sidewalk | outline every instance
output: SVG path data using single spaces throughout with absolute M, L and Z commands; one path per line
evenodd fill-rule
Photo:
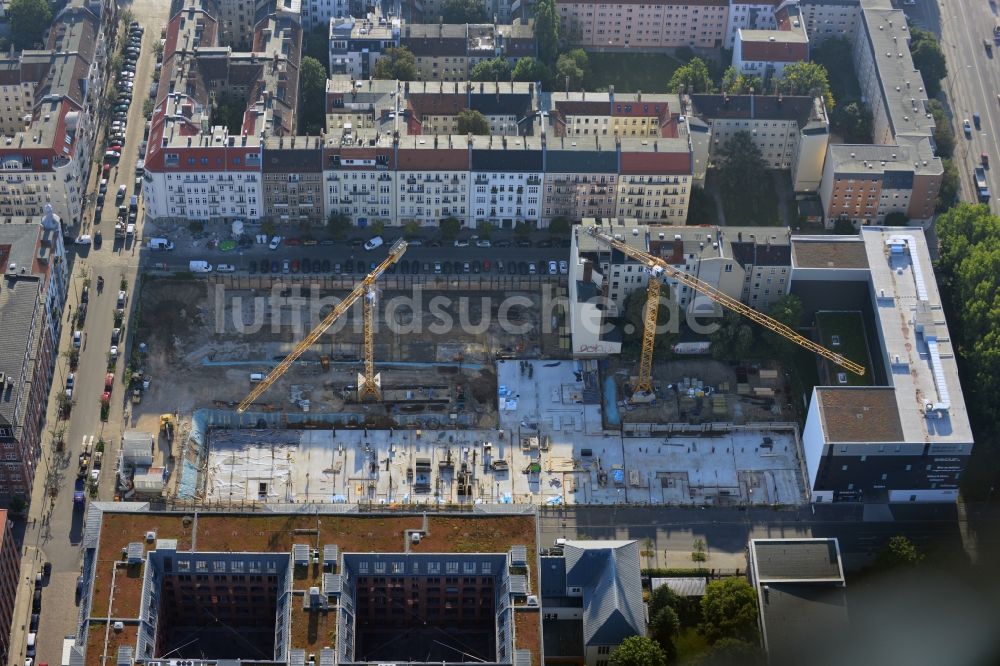
M 19 578 L 17 595 L 11 624 L 10 647 L 8 662 L 9 666 L 24 666 L 27 635 L 29 631 L 31 610 L 35 574 L 39 572 L 44 558 L 40 550 L 31 544 L 23 548 L 21 564 L 21 574 Z

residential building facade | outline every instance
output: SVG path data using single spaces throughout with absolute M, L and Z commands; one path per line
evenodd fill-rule
M 683 3 L 651 2 L 631 0 L 621 0 L 611 3 L 603 3 L 596 0 L 558 0 L 556 4 L 562 31 L 570 37 L 574 45 L 594 50 L 627 48 L 642 49 L 676 48 L 683 46 L 695 48 L 720 48 L 725 41 L 730 8 L 727 0 L 687 0 Z
M 8 509 L 0 509 L 0 519 L 3 525 L 0 543 L 0 657 L 6 661 L 10 654 L 10 638 L 13 615 L 20 574 L 20 549 L 14 537 L 12 529 L 12 522 L 8 516 Z
M 463 82 L 468 81 L 475 66 L 480 62 L 501 57 L 505 58 L 513 65 L 519 57 L 534 57 L 537 53 L 533 25 L 516 21 L 511 24 L 480 24 L 404 23 L 399 32 L 399 45 L 408 48 L 415 56 L 419 79 L 425 81 Z
M 739 73 L 760 77 L 766 85 L 775 78 L 780 78 L 786 65 L 809 61 L 809 40 L 797 6 L 792 5 L 783 7 L 775 14 L 776 29 L 764 30 L 739 29 L 733 47 L 732 64 Z
M 265 140 L 263 156 L 262 181 L 263 219 L 278 224 L 298 224 L 319 225 L 325 222 L 322 153 L 324 148 L 320 137 L 293 137 L 272 137 Z

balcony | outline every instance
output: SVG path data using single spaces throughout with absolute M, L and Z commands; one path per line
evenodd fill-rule
M 425 189 L 423 185 L 410 185 L 404 190 L 408 193 L 417 193 L 421 194 L 425 192 Z
M 537 186 L 541 184 L 541 179 L 536 176 L 531 176 L 526 181 L 527 185 L 532 186 Z

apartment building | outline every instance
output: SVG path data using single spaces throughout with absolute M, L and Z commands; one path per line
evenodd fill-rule
M 356 19 L 348 17 L 331 19 L 329 23 L 329 51 L 328 60 L 330 73 L 337 75 L 348 75 L 356 79 L 366 80 L 373 76 L 376 62 L 383 52 L 392 47 L 398 46 L 400 26 L 398 19 L 385 20 Z
M 0 290 L 0 317 L 4 323 L 4 335 L 0 337 L 0 450 L 3 456 L 0 465 L 0 496 L 6 500 L 17 497 L 29 500 L 38 458 L 46 405 L 58 356 L 58 341 L 61 330 L 68 278 L 60 222 L 49 205 L 41 222 L 14 218 L 7 224 L 0 225 L 0 263 L 4 268 L 3 284 Z
M 720 48 L 725 41 L 730 7 L 727 0 L 688 0 L 679 4 L 630 0 L 621 0 L 610 4 L 592 0 L 558 0 L 556 5 L 563 33 L 573 36 L 575 45 L 596 50 L 625 48 L 646 49 L 674 48 L 684 46 L 695 48 Z
M 544 174 L 542 142 L 538 137 L 475 136 L 469 141 L 471 181 L 470 204 L 470 226 L 477 227 L 487 223 L 497 228 L 512 229 L 522 223 L 534 227 L 540 226 L 542 206 L 542 179 Z
M 213 0 L 213 17 L 216 21 L 221 43 L 227 44 L 237 51 L 245 51 L 250 49 L 256 25 L 260 19 L 270 11 L 283 11 L 297 19 L 300 12 L 300 0 L 245 0 Z
M 871 323 L 868 337 L 870 385 L 851 386 L 841 368 L 828 369 L 827 385 L 814 388 L 802 437 L 813 502 L 860 501 L 917 502 L 949 502 L 957 499 L 959 483 L 974 444 L 953 349 L 925 235 L 920 228 L 862 227 L 859 237 L 792 237 L 792 291 L 801 297 L 806 311 L 859 309 Z
M 334 515 L 330 506 L 316 505 L 314 515 L 280 514 L 276 529 L 262 516 L 248 513 L 202 514 L 190 527 L 193 545 L 187 547 L 178 528 L 182 514 L 124 509 L 122 504 L 94 502 L 84 538 L 80 624 L 66 649 L 73 663 L 104 663 L 112 659 L 121 666 L 174 659 L 190 661 L 190 666 L 210 666 L 221 661 L 244 661 L 259 664 L 305 664 L 310 654 L 324 664 L 412 663 L 439 664 L 456 658 L 486 666 L 540 666 L 543 656 L 539 600 L 537 524 L 534 516 L 501 509 L 491 515 L 447 514 L 428 516 L 422 526 L 399 514 L 376 514 L 376 518 Z M 626 556 L 609 557 L 630 564 L 624 572 L 633 620 L 644 630 L 637 546 L 633 541 Z M 588 594 L 617 580 L 592 556 L 572 567 L 572 581 L 582 578 Z M 138 577 L 110 576 L 104 567 L 111 552 Z M 475 551 L 454 547 L 446 534 L 456 529 L 475 538 Z M 418 552 L 400 545 L 372 548 L 373 543 L 390 544 L 395 533 L 427 545 Z M 460 633 L 461 654 L 455 658 L 455 643 L 447 636 Z M 210 606 L 214 631 L 200 618 Z M 112 633 L 115 622 L 123 622 L 125 629 Z M 615 628 L 617 616 L 612 616 L 606 627 Z M 206 637 L 191 644 L 192 636 Z M 310 529 L 316 538 L 304 538 Z
M 741 132 L 749 133 L 768 168 L 790 170 L 793 188 L 797 192 L 814 192 L 820 187 L 829 141 L 829 124 L 823 99 L 803 96 L 736 95 L 695 94 L 684 98 L 690 103 L 689 123 L 693 125 L 695 119 L 701 120 L 706 127 L 708 141 L 694 144 L 694 149 L 699 158 L 703 158 L 702 152 L 707 148 L 707 165 L 714 165 L 719 152 L 734 135 Z
M 332 23 L 334 19 L 347 18 L 351 16 L 351 3 L 347 0 L 301 0 L 301 19 L 303 30 L 310 31 L 319 25 L 327 25 Z
M 629 295 L 648 286 L 649 273 L 645 266 L 598 242 L 584 231 L 589 227 L 597 226 L 637 249 L 659 256 L 675 267 L 697 277 L 730 296 L 763 311 L 788 291 L 791 283 L 789 232 L 768 227 L 732 228 L 647 224 L 635 219 L 612 218 L 608 219 L 585 219 L 574 231 L 570 255 L 569 296 L 573 355 L 580 357 L 599 357 L 620 352 L 620 341 L 615 332 L 601 327 L 622 312 Z M 717 316 L 717 306 L 709 299 L 668 277 L 664 281 L 664 295 L 675 305 L 670 317 L 684 317 L 687 312 L 701 316 Z
M 788 64 L 809 61 L 809 38 L 802 21 L 800 11 L 796 5 L 782 7 L 775 14 L 776 29 L 766 30 L 755 30 L 740 28 L 737 33 L 733 49 L 732 64 L 739 73 L 760 77 L 766 83 L 775 77 L 780 77 Z
M 908 47 L 909 33 L 904 13 L 877 2 L 860 9 L 860 29 L 854 44 L 854 66 L 864 98 L 868 99 L 873 115 L 873 146 L 838 145 L 829 147 L 819 192 L 824 209 L 826 226 L 831 227 L 840 218 L 859 226 L 882 223 L 888 213 L 901 212 L 913 221 L 929 223 L 932 218 L 943 174 L 943 163 L 935 154 L 933 142 L 934 121 L 927 110 L 928 101 L 920 73 L 914 68 Z
M 561 217 L 570 220 L 581 220 L 587 218 L 605 218 L 614 216 L 617 196 L 617 180 L 619 172 L 617 149 L 613 138 L 600 136 L 583 142 L 561 137 L 549 138 L 546 143 L 543 203 L 543 216 L 547 219 Z
M 322 159 L 323 140 L 319 137 L 269 137 L 264 141 L 262 177 L 263 219 L 276 224 L 301 224 L 318 225 L 324 222 L 323 164 Z
M 296 18 L 281 10 L 264 15 L 256 24 L 250 53 L 237 53 L 219 46 L 220 32 L 213 0 L 184 0 L 169 21 L 158 95 L 151 122 L 143 188 L 147 216 L 158 218 L 193 220 L 232 219 L 260 220 L 265 213 L 261 186 L 263 139 L 295 134 L 301 30 Z M 240 134 L 231 136 L 225 127 L 209 125 L 212 92 L 245 91 L 247 106 Z
M 770 0 L 743 2 L 732 0 L 729 4 L 724 44 L 725 48 L 734 49 L 740 30 L 757 31 L 768 31 L 777 29 L 777 22 L 775 16 L 775 11 L 781 3 L 780 1 Z
M 0 658 L 6 661 L 9 656 L 11 628 L 20 572 L 20 549 L 14 538 L 12 530 L 12 522 L 9 518 L 7 509 L 0 509 L 0 520 L 4 524 L 0 536 Z
M 665 140 L 661 151 L 658 140 L 644 140 L 627 138 L 619 140 L 620 152 L 619 176 L 617 183 L 616 216 L 620 218 L 632 218 L 645 222 L 657 222 L 682 224 L 686 221 L 691 183 L 691 156 L 689 150 L 672 150 Z M 648 149 L 651 143 L 652 151 Z
M 361 228 L 377 223 L 387 226 L 397 224 L 396 145 L 388 135 L 379 136 L 374 142 L 368 141 L 359 145 L 352 133 L 346 132 L 339 137 L 328 138 L 323 149 L 323 180 L 325 213 L 328 217 L 332 213 L 348 215 L 354 224 Z
M 416 24 L 404 23 L 400 30 L 399 45 L 408 48 L 415 56 L 419 78 L 424 81 L 466 82 L 474 67 L 481 61 L 504 57 L 514 64 L 518 58 L 537 55 L 533 26 L 516 21 L 510 25 L 488 24 Z
M 469 218 L 470 170 L 471 151 L 464 137 L 451 135 L 417 136 L 400 137 L 396 151 L 396 169 L 397 197 L 396 202 L 397 224 L 404 226 L 413 222 L 423 227 L 437 227 L 442 219 L 456 216 L 466 227 Z
M 0 215 L 38 217 L 43 214 L 46 204 L 50 204 L 58 217 L 70 225 L 82 220 L 84 185 L 90 172 L 96 129 L 94 116 L 105 81 L 106 33 L 113 20 L 100 4 L 81 0 L 72 0 L 55 16 L 44 50 L 14 53 L 0 60 L 0 86 L 5 86 L 4 103 L 9 105 L 3 111 L 0 145 Z
M 633 94 L 616 93 L 611 85 L 608 92 L 586 93 L 569 93 L 555 92 L 550 95 L 552 107 L 550 122 L 557 136 L 579 137 L 584 136 L 658 137 L 676 136 L 677 115 L 680 104 L 678 96 L 671 94 L 644 94 L 640 91 Z
M 505 136 L 532 135 L 536 133 L 538 101 L 535 84 L 522 82 L 474 82 L 455 83 L 405 82 L 403 88 L 405 103 L 402 108 L 408 134 L 458 134 L 457 114 L 466 109 L 481 112 L 489 124 L 490 136 Z
M 806 31 L 812 44 L 817 45 L 829 38 L 842 38 L 854 43 L 859 30 L 860 18 L 860 0 L 799 0 L 798 4 Z

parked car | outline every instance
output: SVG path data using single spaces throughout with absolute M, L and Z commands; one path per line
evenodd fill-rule
M 973 122 L 976 129 L 979 130 L 981 129 L 981 120 L 980 116 L 978 112 L 977 112 L 973 114 Z
M 278 261 L 273 259 L 270 263 L 270 272 L 273 273 L 277 273 L 280 271 L 280 267 Z
M 104 391 L 110 394 L 113 392 L 114 380 L 114 373 L 107 373 L 105 378 Z
M 531 241 L 527 239 L 520 239 L 515 242 L 516 246 L 520 248 L 529 248 L 533 245 Z
M 548 261 L 548 271 L 550 275 L 554 275 L 558 273 L 558 269 L 556 261 Z
M 273 251 L 277 249 L 280 245 L 282 241 L 282 237 L 275 235 L 271 239 L 268 245 L 269 249 Z
M 559 273 L 564 275 L 568 274 L 568 262 L 565 260 L 561 260 L 559 263 Z
M 67 398 L 71 400 L 75 386 L 75 373 L 70 372 L 67 376 L 65 386 L 65 393 Z
M 454 247 L 467 247 L 469 246 L 469 242 L 468 240 L 460 239 L 455 239 L 454 243 Z
M 491 247 L 491 241 L 487 239 L 481 239 L 476 241 L 476 246 L 482 248 L 487 248 Z
M 985 151 L 980 154 L 981 163 L 984 168 L 989 168 L 989 155 Z
M 969 120 L 965 119 L 963 122 L 963 130 L 964 134 L 967 139 L 971 139 L 971 125 Z
M 369 251 L 378 248 L 384 244 L 383 238 L 380 236 L 375 236 L 368 240 L 364 245 L 365 250 Z

